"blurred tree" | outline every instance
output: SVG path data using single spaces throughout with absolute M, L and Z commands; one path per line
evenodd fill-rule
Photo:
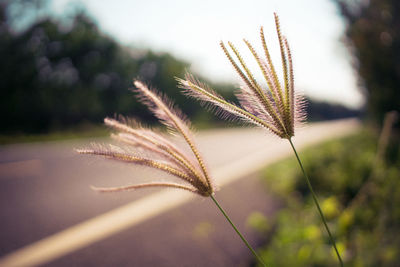
M 309 121 L 333 120 L 336 119 L 356 117 L 361 117 L 362 113 L 360 110 L 352 109 L 339 104 L 332 103 L 322 102 L 316 100 L 306 99 L 306 113 Z
M 361 84 L 367 99 L 367 107 L 371 118 L 378 121 L 382 121 L 384 114 L 390 110 L 400 110 L 400 1 L 396 0 L 334 0 L 340 8 L 341 13 L 347 23 L 346 39 L 354 59 L 353 65 L 359 74 Z
M 6 8 L 6 19 L 8 24 L 12 25 L 12 31 L 20 31 L 36 21 L 41 17 L 45 16 L 47 10 L 51 1 L 49 0 L 0 0 L 1 5 Z
M 72 27 L 66 31 L 58 23 L 47 18 L 36 23 L 20 34 L 13 34 L 7 23 L 3 21 L 4 29 L 0 37 L 2 44 L 0 52 L 3 62 L 0 68 L 2 76 L 0 83 L 1 93 L 1 102 L 0 113 L 7 130 L 22 130 L 26 132 L 33 131 L 47 130 L 53 126 L 70 125 L 78 122 L 84 118 L 94 121 L 98 121 L 106 114 L 122 111 L 119 105 L 120 91 L 127 95 L 128 81 L 137 68 L 137 64 L 132 60 L 127 60 L 127 52 L 121 50 L 119 46 L 111 39 L 100 34 L 95 24 L 84 13 L 76 15 Z
M 23 132 L 42 132 L 54 127 L 63 128 L 85 121 L 100 122 L 104 116 L 111 116 L 115 113 L 138 116 L 146 119 L 148 117 L 127 88 L 131 87 L 132 78 L 141 77 L 152 85 L 162 90 L 172 98 L 176 98 L 181 106 L 186 107 L 190 116 L 202 111 L 196 109 L 185 101 L 176 88 L 174 76 L 182 76 L 188 64 L 165 53 L 156 54 L 152 52 L 123 47 L 110 38 L 101 33 L 92 19 L 83 12 L 76 14 L 71 25 L 67 27 L 59 21 L 45 17 L 19 33 L 14 32 L 10 22 L 7 18 L 7 4 L 0 4 L 0 55 L 2 59 L 0 66 L 0 118 L 2 122 L 0 132 L 4 133 Z M 21 6 L 26 2 L 21 0 Z

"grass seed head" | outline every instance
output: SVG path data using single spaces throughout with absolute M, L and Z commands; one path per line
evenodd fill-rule
M 92 187 L 99 192 L 117 192 L 150 187 L 168 187 L 181 189 L 195 193 L 205 197 L 212 195 L 214 191 L 214 187 L 203 160 L 194 142 L 188 121 L 183 115 L 181 111 L 174 107 L 172 102 L 154 90 L 150 90 L 143 82 L 135 80 L 134 84 L 136 88 L 135 91 L 140 99 L 153 113 L 156 117 L 172 131 L 181 135 L 188 145 L 191 151 L 187 153 L 173 143 L 154 131 L 145 128 L 134 122 L 135 127 L 129 125 L 129 120 L 122 118 L 119 119 L 105 118 L 104 123 L 118 132 L 112 135 L 112 137 L 125 145 L 120 147 L 114 146 L 104 146 L 94 145 L 90 148 L 86 149 L 77 149 L 77 153 L 84 154 L 97 155 L 119 161 L 135 164 L 142 165 L 165 172 L 180 179 L 183 183 L 157 182 L 131 185 L 119 187 L 106 188 Z M 131 153 L 132 150 L 137 153 Z
M 278 16 L 274 13 L 276 29 L 279 43 L 283 74 L 283 84 L 279 79 L 266 42 L 263 28 L 260 29 L 260 36 L 264 54 L 264 59 L 259 55 L 250 43 L 246 39 L 244 42 L 250 51 L 258 65 L 267 85 L 262 87 L 256 80 L 239 52 L 231 42 L 228 42 L 228 48 L 222 41 L 220 44 L 223 51 L 242 81 L 242 85 L 236 95 L 239 101 L 240 106 L 225 100 L 206 85 L 200 82 L 191 75 L 187 74 L 184 79 L 176 78 L 179 84 L 185 94 L 211 106 L 216 108 L 217 113 L 222 115 L 222 118 L 235 119 L 265 128 L 281 138 L 290 139 L 295 133 L 295 126 L 305 121 L 305 104 L 302 96 L 295 92 L 294 87 L 294 77 L 292 57 L 291 51 L 286 37 L 281 32 L 280 25 Z

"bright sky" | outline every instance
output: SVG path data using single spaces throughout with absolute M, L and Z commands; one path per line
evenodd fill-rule
M 363 103 L 363 99 L 357 88 L 356 76 L 350 65 L 350 57 L 345 47 L 340 41 L 345 26 L 331 0 L 225 0 L 204 0 L 200 1 L 186 0 L 80 0 L 53 0 L 53 8 L 57 13 L 62 12 L 73 3 L 81 2 L 97 21 L 102 31 L 114 37 L 123 44 L 169 52 L 181 59 L 188 61 L 191 65 L 191 69 L 214 81 L 226 81 L 238 83 L 238 78 L 219 46 L 219 41 L 233 41 L 247 61 L 254 62 L 241 39 L 246 38 L 261 52 L 261 45 L 259 39 L 259 29 L 262 25 L 276 64 L 280 64 L 278 44 L 274 27 L 273 11 L 276 11 L 280 17 L 282 32 L 287 36 L 293 55 L 296 88 L 316 99 L 340 103 L 353 107 L 358 107 Z M 251 64 L 254 73 L 258 72 L 257 65 Z

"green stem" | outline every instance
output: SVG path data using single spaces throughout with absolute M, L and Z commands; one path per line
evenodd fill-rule
M 322 220 L 327 231 L 331 242 L 333 246 L 341 266 L 343 267 L 344 265 L 338 250 L 334 239 L 327 224 L 326 220 L 321 209 L 316 195 L 312 187 L 310 180 L 305 171 L 302 164 L 297 152 L 292 142 L 291 138 L 288 139 L 295 154 L 298 162 L 300 166 L 307 183 L 309 189 L 312 195 L 314 201 L 316 205 Z
M 255 251 L 251 246 L 240 232 L 233 223 L 230 218 L 219 204 L 217 200 L 211 195 L 211 198 L 222 213 L 231 225 L 242 240 L 253 254 L 264 267 L 266 267 L 266 265 L 262 259 Z

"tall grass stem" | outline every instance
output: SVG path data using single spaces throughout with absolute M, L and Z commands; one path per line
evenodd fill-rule
M 300 166 L 307 183 L 309 189 L 312 195 L 312 196 L 322 220 L 328 234 L 331 242 L 333 246 L 341 266 L 343 267 L 344 265 L 338 250 L 334 239 L 327 224 L 325 217 L 320 207 L 319 202 L 315 193 L 313 189 L 309 178 L 305 171 L 301 161 L 295 148 L 291 139 L 292 138 L 288 138 L 289 142 L 294 152 L 298 162 Z
M 265 267 L 266 267 L 266 265 L 264 261 L 262 259 L 255 251 L 247 241 L 231 220 L 230 218 L 219 204 L 217 200 L 215 199 L 213 195 L 210 196 L 210 197 L 225 217 L 242 240 L 253 254 L 261 264 Z

